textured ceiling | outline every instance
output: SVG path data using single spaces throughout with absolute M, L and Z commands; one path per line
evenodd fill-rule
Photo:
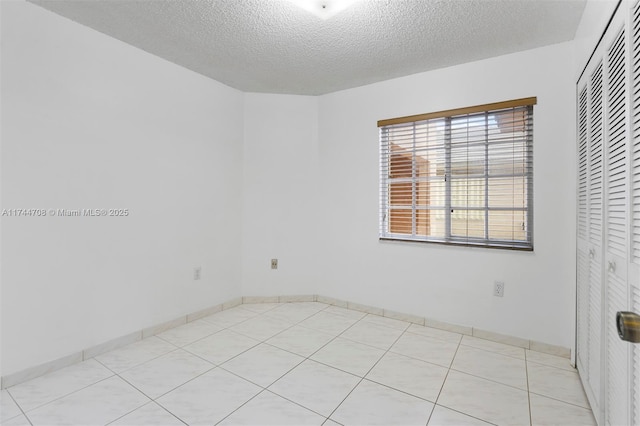
M 30 0 L 31 2 L 163 58 L 243 91 L 317 95 L 438 68 L 561 42 L 572 40 L 585 5 L 585 0 L 363 0 L 325 21 L 297 7 L 291 0 Z

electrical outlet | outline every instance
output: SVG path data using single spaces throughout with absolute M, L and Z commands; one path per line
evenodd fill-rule
M 193 279 L 196 280 L 200 280 L 201 278 L 201 268 L 202 267 L 198 266 L 194 268 L 193 275 Z
M 494 284 L 494 293 L 493 291 L 494 296 L 501 297 L 505 296 L 504 295 L 504 291 L 505 283 L 500 281 L 495 281 Z
M 271 269 L 277 269 L 278 267 L 278 259 L 271 259 Z

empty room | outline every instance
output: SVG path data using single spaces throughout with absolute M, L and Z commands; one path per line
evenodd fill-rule
M 625 0 L 0 0 L 0 425 L 640 425 L 640 1 Z

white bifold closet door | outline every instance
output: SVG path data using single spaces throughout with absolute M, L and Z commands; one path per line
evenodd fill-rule
M 605 372 L 604 412 L 606 425 L 623 425 L 630 424 L 629 413 L 629 356 L 630 344 L 621 340 L 618 335 L 615 320 L 617 311 L 628 311 L 628 294 L 627 265 L 628 251 L 627 236 L 628 232 L 627 205 L 628 156 L 629 124 L 628 92 L 627 33 L 624 25 L 614 33 L 613 39 L 608 44 L 605 58 L 606 72 L 606 109 L 605 132 L 606 149 L 605 158 L 605 240 L 604 249 L 605 299 L 603 328 L 605 332 L 604 358 Z
M 599 425 L 640 425 L 640 345 L 622 341 L 618 336 L 615 319 L 617 311 L 634 311 L 640 314 L 640 2 L 622 1 L 608 28 L 578 82 L 577 91 L 577 153 L 578 159 L 577 202 L 577 321 L 576 364 L 595 417 Z
M 600 411 L 601 391 L 602 314 L 602 268 L 603 172 L 604 111 L 603 98 L 603 60 L 595 62 L 587 69 L 578 87 L 578 187 L 577 272 L 578 286 L 577 321 L 578 327 L 576 360 L 587 395 L 595 415 Z
M 588 382 L 589 360 L 589 307 L 590 303 L 589 292 L 589 273 L 590 251 L 588 244 L 588 236 L 587 232 L 588 224 L 589 163 L 588 158 L 589 149 L 588 126 L 587 114 L 588 110 L 587 86 L 585 85 L 579 90 L 578 99 L 578 192 L 577 202 L 578 206 L 577 226 L 577 322 L 576 363 L 579 369 L 584 372 L 583 381 Z
M 640 314 L 640 2 L 622 1 L 577 85 L 577 343 L 576 361 L 578 370 L 597 422 L 601 425 L 640 425 L 640 345 L 622 341 L 618 337 L 615 320 L 617 311 L 634 311 Z
M 630 190 L 628 219 L 630 226 L 629 262 L 628 275 L 630 307 L 633 312 L 640 313 L 640 2 L 633 7 L 632 20 L 630 30 L 632 43 L 631 62 L 632 77 L 630 82 L 631 90 L 630 96 L 632 105 L 631 126 L 631 138 L 628 151 L 629 157 L 630 178 L 629 182 Z M 631 349 L 630 384 L 632 389 L 630 402 L 632 414 L 630 424 L 640 425 L 640 344 L 634 344 Z
M 602 376 L 601 372 L 602 348 L 602 295 L 603 291 L 602 280 L 603 188 L 604 173 L 603 160 L 603 121 L 604 116 L 603 93 L 603 62 L 600 61 L 592 73 L 589 84 L 590 103 L 589 108 L 590 123 L 589 128 L 589 201 L 588 208 L 589 212 L 588 241 L 589 252 L 588 275 L 588 290 L 589 296 L 588 325 L 589 329 L 588 338 L 589 342 L 588 346 L 589 368 L 588 381 L 589 389 L 598 405 L 592 409 L 600 409 Z

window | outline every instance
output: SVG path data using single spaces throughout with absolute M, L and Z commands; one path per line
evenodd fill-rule
M 533 107 L 536 103 L 535 97 L 408 117 L 378 121 L 380 132 L 380 239 L 419 241 L 528 250 L 532 250 L 533 198 Z

